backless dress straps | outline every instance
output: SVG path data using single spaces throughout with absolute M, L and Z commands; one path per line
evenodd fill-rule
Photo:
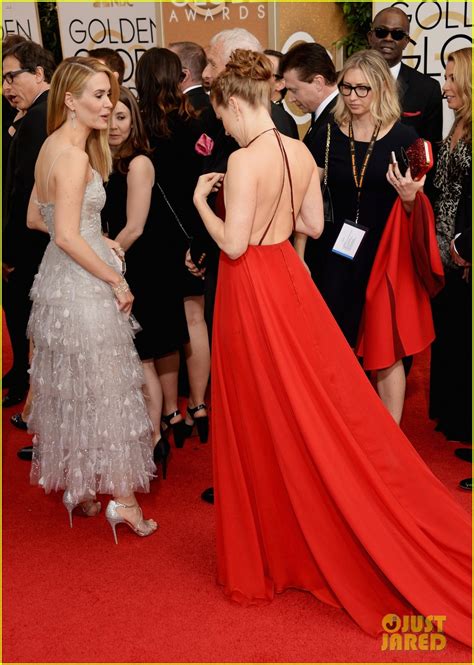
M 288 158 L 280 135 L 277 129 L 273 128 L 276 137 L 281 151 L 284 163 L 283 178 L 280 191 L 274 212 L 258 244 L 261 245 L 269 230 L 274 219 L 280 203 L 284 188 L 285 182 L 285 172 L 287 172 L 290 186 L 291 206 L 291 210 L 293 222 L 293 233 L 296 229 L 296 223 L 294 209 L 293 190 L 291 174 Z

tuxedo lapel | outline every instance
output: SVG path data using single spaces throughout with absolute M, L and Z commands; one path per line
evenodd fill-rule
M 317 119 L 312 123 L 305 136 L 303 140 L 305 144 L 309 146 L 309 144 L 313 141 L 315 136 L 320 128 L 324 126 L 330 121 L 332 112 L 337 100 L 337 95 L 324 109 Z
M 399 94 L 400 103 L 402 103 L 409 86 L 410 68 L 402 63 L 399 74 L 397 78 L 397 82 Z

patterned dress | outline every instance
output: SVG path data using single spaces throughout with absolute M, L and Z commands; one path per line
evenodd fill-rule
M 471 154 L 472 148 L 471 144 L 466 142 L 462 139 L 458 141 L 454 149 L 450 152 L 451 133 L 443 143 L 438 155 L 437 165 L 434 185 L 438 191 L 435 208 L 437 237 L 441 256 L 444 266 L 451 269 L 455 266 L 450 255 L 450 244 L 454 237 L 455 219 L 458 206 L 461 195 L 463 181 L 470 167 L 472 158 Z
M 33 406 L 28 421 L 29 430 L 35 433 L 31 482 L 43 487 L 46 492 L 67 488 L 77 500 L 97 492 L 125 496 L 135 491 L 149 491 L 149 483 L 156 469 L 152 460 L 151 429 L 141 388 L 143 381 L 141 364 L 135 350 L 130 326 L 126 317 L 118 311 L 113 293 L 109 285 L 83 268 L 54 243 L 54 203 L 39 204 L 51 238 L 32 288 L 31 295 L 33 302 L 28 331 L 35 348 L 30 372 L 33 395 Z M 96 171 L 86 188 L 81 212 L 80 234 L 103 261 L 115 268 L 114 258 L 102 235 L 100 213 L 105 201 L 105 194 L 100 175 Z

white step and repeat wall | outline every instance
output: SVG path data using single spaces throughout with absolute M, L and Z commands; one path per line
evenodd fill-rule
M 42 40 L 38 13 L 37 8 L 37 4 L 33 2 L 2 2 L 2 31 L 1 35 L 2 41 L 7 35 L 14 34 L 20 35 L 37 43 L 42 44 Z
M 410 37 L 416 43 L 408 45 L 404 52 L 403 61 L 408 65 L 423 73 L 431 76 L 443 86 L 444 80 L 444 71 L 447 57 L 451 51 L 472 46 L 472 5 L 470 1 L 464 2 L 373 2 L 373 16 L 385 8 L 393 6 L 401 9 L 406 13 L 410 21 Z M 444 110 L 444 119 L 443 134 L 447 135 L 452 124 L 454 115 L 445 105 Z
M 162 40 L 157 36 L 157 12 L 160 3 L 149 2 L 121 3 L 107 2 L 58 2 L 57 7 L 63 57 L 87 55 L 89 49 L 106 47 L 116 49 L 125 62 L 124 84 L 133 88 L 136 65 L 142 53 Z

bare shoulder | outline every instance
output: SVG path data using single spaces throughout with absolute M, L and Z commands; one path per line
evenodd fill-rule
M 145 155 L 138 155 L 130 161 L 129 168 L 129 174 L 135 176 L 150 177 L 154 177 L 154 167 L 152 162 L 150 158 Z
M 88 155 L 85 151 L 75 146 L 71 146 L 58 152 L 56 166 L 61 167 L 56 169 L 56 174 L 60 176 L 68 177 L 73 174 L 75 175 L 80 174 L 88 175 L 90 164 Z
M 232 167 L 232 168 L 241 166 L 244 164 L 249 164 L 252 162 L 251 155 L 248 150 L 244 148 L 239 149 L 232 152 L 228 159 L 228 167 Z

